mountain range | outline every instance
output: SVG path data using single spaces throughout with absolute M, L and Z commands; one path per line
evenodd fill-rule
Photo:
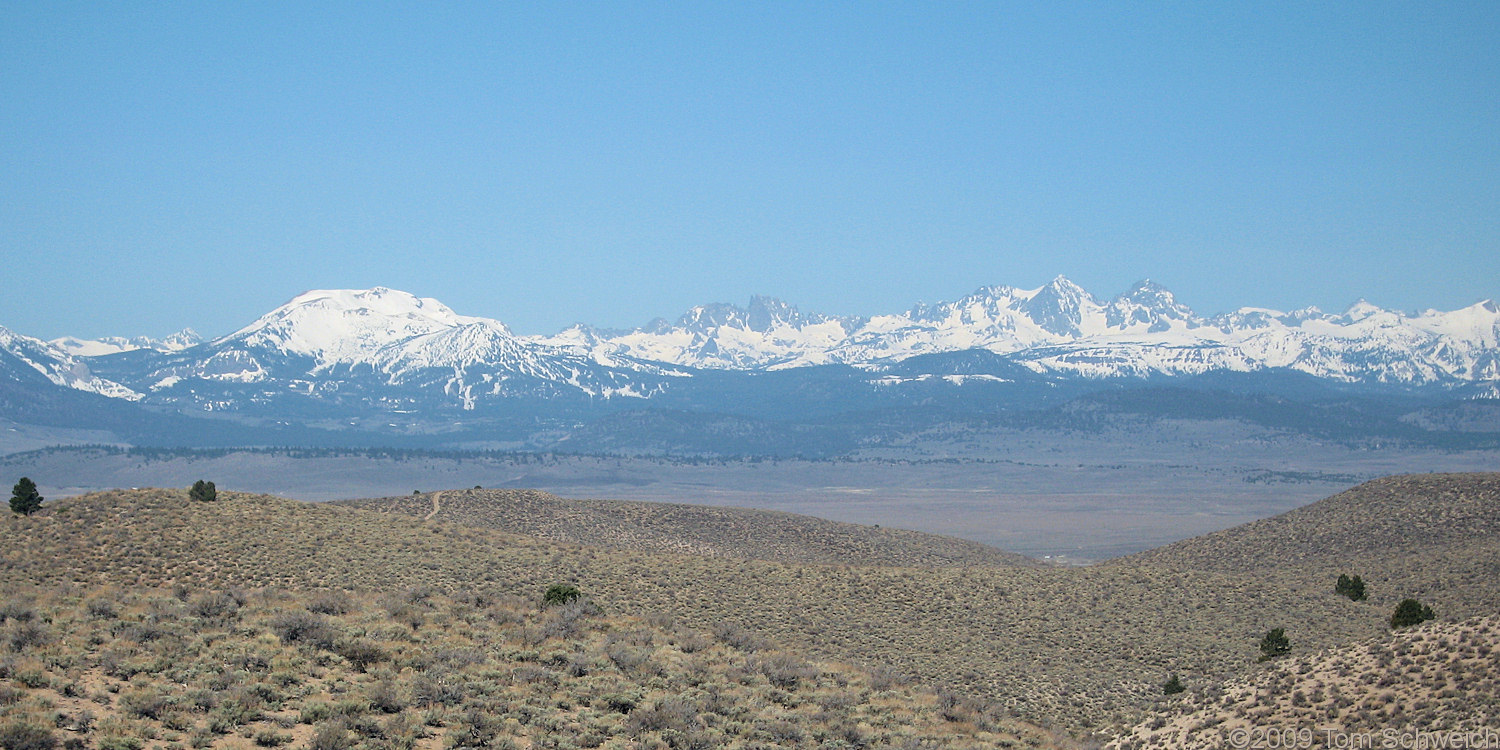
M 135 403 L 159 413 L 211 415 L 324 428 L 411 431 L 452 430 L 468 419 L 547 420 L 574 410 L 596 415 L 634 409 L 730 412 L 764 419 L 930 403 L 981 405 L 1039 403 L 1051 395 L 1223 376 L 1284 378 L 1343 390 L 1438 394 L 1448 397 L 1495 396 L 1500 378 L 1500 306 L 1488 300 L 1454 311 L 1397 312 L 1360 301 L 1338 315 L 1309 308 L 1288 312 L 1250 307 L 1204 318 L 1176 300 L 1168 289 L 1146 280 L 1106 302 L 1060 276 L 1037 290 L 991 285 L 953 302 L 917 305 L 901 313 L 861 317 L 809 314 L 772 297 L 753 297 L 746 307 L 718 303 L 694 307 L 675 321 L 657 320 L 629 331 L 576 325 L 551 336 L 519 336 L 498 320 L 460 315 L 437 300 L 386 288 L 307 291 L 228 335 L 205 341 L 188 329 L 160 341 L 144 337 L 42 341 L 0 328 L 0 383 L 11 389 L 64 388 Z

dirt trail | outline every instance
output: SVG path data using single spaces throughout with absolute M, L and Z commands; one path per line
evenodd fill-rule
M 424 517 L 423 521 L 430 521 L 441 511 L 440 498 L 444 491 L 438 491 L 431 494 L 432 506 L 432 510 Z

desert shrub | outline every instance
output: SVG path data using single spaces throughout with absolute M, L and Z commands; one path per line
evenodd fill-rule
M 36 616 L 35 610 L 22 602 L 16 601 L 8 601 L 0 605 L 0 624 L 9 621 L 25 622 L 33 620 Z
M 386 714 L 397 714 L 403 711 L 408 705 L 399 688 L 393 681 L 386 679 L 372 685 L 366 693 L 366 697 L 372 707 Z
M 112 598 L 97 596 L 86 600 L 85 609 L 90 617 L 98 619 L 115 619 L 118 615 L 118 604 Z
M 355 745 L 347 730 L 341 722 L 324 722 L 316 727 L 308 745 L 309 750 L 347 750 Z
M 325 618 L 317 614 L 304 611 L 286 611 L 274 616 L 270 624 L 271 630 L 286 644 L 303 643 L 330 650 L 334 645 L 337 637 L 337 628 Z
M 605 706 L 612 711 L 623 714 L 628 714 L 635 710 L 639 702 L 639 698 L 633 695 L 624 693 L 617 693 L 606 696 L 603 700 Z
M 50 635 L 45 627 L 40 623 L 30 620 L 13 623 L 7 635 L 7 640 L 12 650 L 19 651 L 45 643 L 50 639 Z
M 119 707 L 129 716 L 159 720 L 172 707 L 172 702 L 169 696 L 157 689 L 151 688 L 146 688 L 124 692 L 119 696 Z
M 416 677 L 412 682 L 412 691 L 413 703 L 420 706 L 444 705 L 455 706 L 462 702 L 464 697 L 463 685 L 448 675 L 423 674 Z
M 253 737 L 255 744 L 260 747 L 277 747 L 291 743 L 293 739 L 292 735 L 285 733 L 279 732 L 273 729 L 263 729 L 256 732 Z
M 327 615 L 343 615 L 351 611 L 353 607 L 350 597 L 346 593 L 334 591 L 320 594 L 307 604 L 307 609 L 312 612 Z
M 0 725 L 0 747 L 9 750 L 50 750 L 57 746 L 57 739 L 52 729 L 41 724 L 23 720 L 13 720 Z
M 722 642 L 734 648 L 747 653 L 752 653 L 767 648 L 769 644 L 765 639 L 754 633 L 731 623 L 721 621 L 714 626 L 713 635 Z
M 1178 675 L 1174 674 L 1163 684 L 1162 689 L 1164 695 L 1172 695 L 1184 692 L 1186 689 L 1179 679 Z
M 543 598 L 543 606 L 551 606 L 568 604 L 578 599 L 581 595 L 580 589 L 571 584 L 560 584 L 552 584 L 545 592 Z
M 1353 601 L 1361 601 L 1366 599 L 1366 590 L 1365 583 L 1359 575 L 1351 576 L 1342 573 L 1337 580 L 1335 587 L 1335 592 L 1348 598 Z
M 630 713 L 629 726 L 632 734 L 639 734 L 644 732 L 687 731 L 697 716 L 697 711 L 693 704 L 681 698 L 669 697 L 663 699 L 648 709 L 638 709 Z
M 1283 628 L 1276 628 L 1267 632 L 1261 641 L 1259 647 L 1262 655 L 1258 661 L 1265 661 L 1282 656 L 1290 652 L 1291 648 L 1290 642 Z
M 348 661 L 357 669 L 362 672 L 366 670 L 372 665 L 388 659 L 390 655 L 377 644 L 367 639 L 361 638 L 342 639 L 336 643 L 333 650 Z
M 762 674 L 771 684 L 784 689 L 794 689 L 800 681 L 817 678 L 818 671 L 804 660 L 794 655 L 782 652 L 777 652 L 752 658 L 751 667 Z
M 200 502 L 214 502 L 217 498 L 217 493 L 216 488 L 213 482 L 199 479 L 193 484 L 188 494 L 192 500 Z
M 237 614 L 240 604 L 235 598 L 225 593 L 206 593 L 195 598 L 188 604 L 188 611 L 190 615 L 206 620 L 220 622 L 229 620 Z
M 1421 604 L 1417 599 L 1407 598 L 1400 602 L 1390 618 L 1390 625 L 1393 630 L 1419 624 L 1428 620 L 1435 619 L 1435 615 L 1430 606 Z
M 469 707 L 450 729 L 445 742 L 446 747 L 455 750 L 473 748 L 485 748 L 492 747 L 500 732 L 502 725 L 501 720 L 476 707 Z

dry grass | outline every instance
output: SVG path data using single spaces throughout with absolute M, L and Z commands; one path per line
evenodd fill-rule
M 923 532 L 837 522 L 789 513 L 761 510 L 662 503 L 566 499 L 541 491 L 472 489 L 363 500 L 339 501 L 341 505 L 494 529 L 541 539 L 619 549 L 796 563 L 921 567 L 1038 566 L 1038 561 L 970 541 Z
M 1453 623 L 1431 623 L 1358 644 L 1275 663 L 1260 674 L 1193 691 L 1164 701 L 1158 713 L 1110 746 L 1116 748 L 1226 748 L 1230 731 L 1257 728 L 1307 730 L 1312 747 L 1327 746 L 1330 736 L 1373 735 L 1378 743 L 1387 729 L 1398 733 L 1472 731 L 1496 727 L 1500 712 L 1500 617 L 1490 616 Z

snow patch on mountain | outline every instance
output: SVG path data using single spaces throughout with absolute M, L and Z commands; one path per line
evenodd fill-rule
M 49 381 L 57 385 L 110 397 L 134 401 L 143 398 L 142 394 L 115 382 L 93 375 L 86 364 L 57 346 L 39 339 L 19 334 L 0 326 L 0 351 L 39 373 Z

